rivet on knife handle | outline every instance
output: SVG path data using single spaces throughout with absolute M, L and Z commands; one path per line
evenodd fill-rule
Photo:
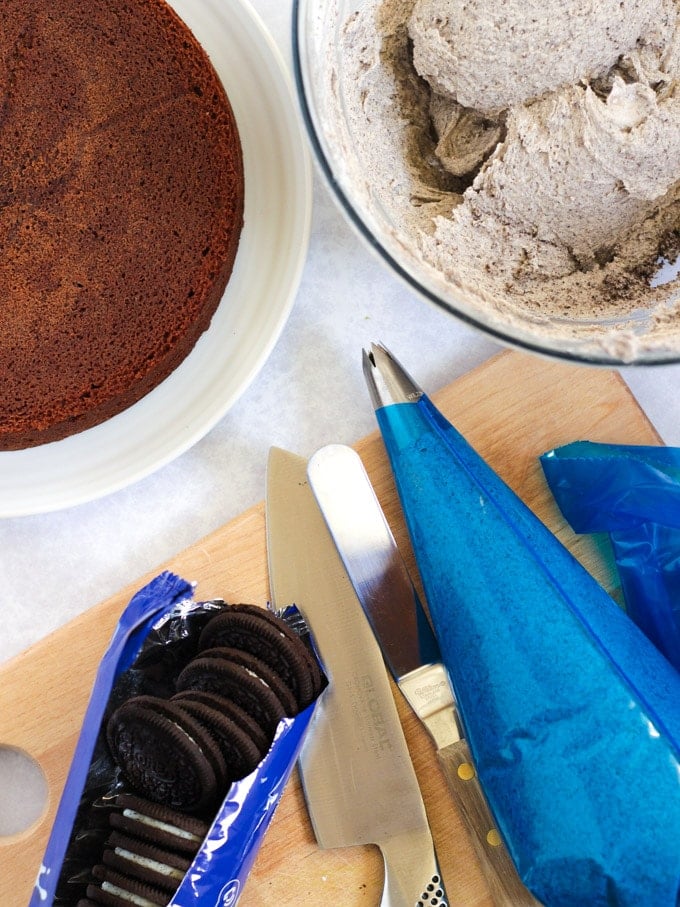
M 522 883 L 496 829 L 473 765 L 466 741 L 461 739 L 452 691 L 436 641 L 359 456 L 350 447 L 329 444 L 310 459 L 308 470 L 309 481 L 354 588 L 381 647 L 387 665 L 404 695 L 434 740 L 447 784 L 469 827 L 475 848 L 495 903 L 501 907 L 528 907 L 539 904 Z
M 477 777 L 466 740 L 461 740 L 437 752 L 439 762 L 448 786 L 471 832 L 471 840 L 478 857 L 495 904 L 499 907 L 529 907 L 540 904 L 522 883 L 498 832 Z

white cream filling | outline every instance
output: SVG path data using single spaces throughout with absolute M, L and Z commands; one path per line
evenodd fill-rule
M 182 870 L 172 867 L 148 857 L 145 857 L 120 847 L 115 847 L 114 852 L 115 854 L 146 869 L 159 873 L 174 879 L 183 879 L 184 873 Z
M 129 808 L 122 811 L 125 817 L 133 819 L 143 824 L 156 829 L 173 834 L 182 839 L 198 843 L 201 843 L 201 838 L 193 833 L 184 830 L 168 823 L 152 818 Z
M 136 895 L 109 882 L 104 881 L 101 885 L 101 890 L 111 894 L 138 907 L 157 907 L 154 903 L 146 898 Z

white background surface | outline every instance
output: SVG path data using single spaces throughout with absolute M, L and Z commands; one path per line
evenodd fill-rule
M 309 253 L 293 312 L 276 347 L 258 378 L 217 426 L 192 449 L 151 476 L 100 500 L 50 514 L 0 520 L 0 605 L 1 611 L 0 664 L 54 629 L 104 599 L 263 498 L 267 450 L 272 443 L 306 455 L 329 442 L 353 443 L 376 427 L 361 372 L 361 348 L 376 339 L 389 347 L 429 394 L 499 351 L 494 343 L 419 300 L 385 269 L 349 228 L 315 171 L 313 225 Z M 623 372 L 632 389 L 667 444 L 680 446 L 680 365 Z M 287 0 L 251 0 L 285 57 L 289 61 L 290 4 Z

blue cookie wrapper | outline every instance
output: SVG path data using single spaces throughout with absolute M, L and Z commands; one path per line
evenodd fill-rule
M 195 603 L 192 584 L 170 572 L 163 572 L 133 597 L 121 616 L 108 648 L 101 661 L 51 833 L 28 907 L 50 907 L 70 902 L 58 892 L 70 842 L 78 830 L 79 814 L 90 787 L 101 797 L 114 797 L 116 784 L 110 764 L 97 753 L 102 747 L 102 733 L 114 686 L 134 663 L 146 641 L 155 634 L 163 641 L 181 645 L 190 619 L 220 607 L 214 603 Z M 273 743 L 264 758 L 249 776 L 231 785 L 190 868 L 167 907 L 235 907 L 262 841 L 295 763 L 314 709 L 313 703 L 295 717 L 283 719 L 278 725 Z
M 580 534 L 607 533 L 611 541 L 615 561 L 619 574 L 627 613 L 674 666 L 680 671 L 680 448 L 606 444 L 578 441 L 544 453 L 540 460 L 549 487 L 562 513 L 574 531 Z

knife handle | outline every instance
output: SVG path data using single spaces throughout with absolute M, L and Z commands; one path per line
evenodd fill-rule
M 471 833 L 471 838 L 496 907 L 540 907 L 540 903 L 536 900 L 521 882 L 507 849 L 501 839 L 480 784 L 473 764 L 467 741 L 461 739 L 438 751 L 438 758 L 448 786 L 462 814 Z
M 430 832 L 428 827 L 417 826 L 398 835 L 393 835 L 379 842 L 379 847 L 383 856 L 385 877 L 382 898 L 379 907 L 413 907 L 418 904 L 434 907 L 448 907 L 448 902 L 441 873 L 438 865 Z

